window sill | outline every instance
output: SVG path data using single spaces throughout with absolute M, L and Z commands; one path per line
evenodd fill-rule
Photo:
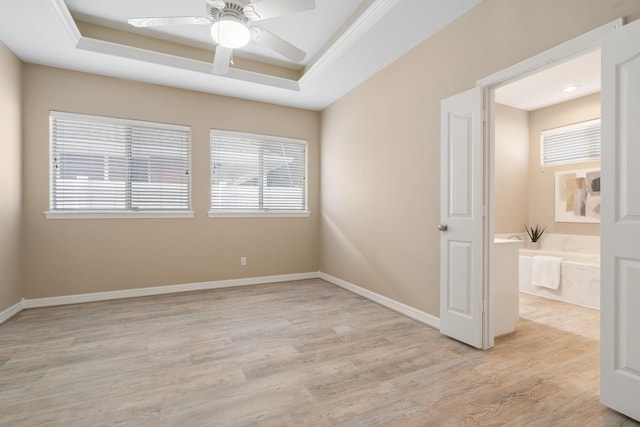
M 193 218 L 195 213 L 191 211 L 110 211 L 48 211 L 44 212 L 46 219 L 110 219 L 133 218 L 141 219 L 148 218 Z
M 269 217 L 308 217 L 311 215 L 309 211 L 297 212 L 284 212 L 280 211 L 272 212 L 264 211 L 266 212 L 215 212 L 209 211 L 207 215 L 211 218 L 256 218 L 260 217 L 264 218 Z

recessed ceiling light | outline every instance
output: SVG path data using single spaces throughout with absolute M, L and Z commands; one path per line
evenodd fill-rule
M 563 90 L 563 92 L 572 92 L 578 89 L 579 87 L 579 85 L 572 85 L 565 87 Z

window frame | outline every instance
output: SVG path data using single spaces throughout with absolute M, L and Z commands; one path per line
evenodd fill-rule
M 194 213 L 192 206 L 192 132 L 190 126 L 111 117 L 57 111 L 51 110 L 49 116 L 49 160 L 48 164 L 49 192 L 49 209 L 43 213 L 47 219 L 100 219 L 123 218 L 194 218 Z M 54 179 L 53 175 L 54 165 L 54 138 L 53 127 L 55 119 L 67 119 L 85 121 L 92 123 L 120 126 L 136 126 L 164 130 L 171 130 L 184 131 L 188 133 L 188 209 L 146 209 L 134 208 L 112 209 L 52 209 L 54 193 Z
M 540 163 L 541 167 L 552 167 L 565 165 L 600 161 L 601 157 L 601 144 L 599 154 L 595 157 L 577 157 L 570 159 L 545 163 L 545 137 L 547 136 L 573 132 L 582 129 L 596 125 L 601 126 L 601 118 L 588 120 L 568 125 L 558 127 L 546 130 L 540 132 Z
M 259 134 L 246 132 L 217 129 L 210 129 L 209 140 L 209 206 L 208 217 L 213 218 L 274 217 L 310 217 L 310 212 L 308 202 L 308 194 L 309 182 L 308 184 L 309 155 L 308 151 L 309 145 L 307 140 L 294 138 Z M 250 209 L 213 209 L 213 144 L 215 135 L 246 139 L 254 142 L 295 144 L 304 146 L 304 209 L 296 210 Z

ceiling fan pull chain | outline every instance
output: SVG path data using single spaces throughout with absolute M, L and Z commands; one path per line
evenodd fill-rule
M 232 49 L 231 48 L 230 64 L 233 65 L 234 65 L 234 50 Z

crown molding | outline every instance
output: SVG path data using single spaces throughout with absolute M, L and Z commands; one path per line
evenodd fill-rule
M 55 13 L 63 24 L 63 26 L 73 42 L 74 45 L 77 45 L 82 36 L 64 0 L 51 0 L 49 4 L 50 4 L 53 9 Z
M 301 87 L 307 84 L 340 59 L 354 43 L 368 31 L 394 7 L 395 7 L 399 0 L 376 0 L 372 5 L 367 8 L 345 32 L 341 34 L 335 42 L 328 46 L 322 55 L 315 61 L 306 67 L 305 71 L 299 81 Z

